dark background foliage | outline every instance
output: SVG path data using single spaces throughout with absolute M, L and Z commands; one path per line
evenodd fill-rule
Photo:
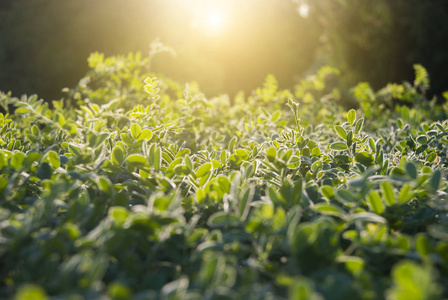
M 261 2 L 253 0 L 237 1 L 226 30 L 216 37 L 210 37 L 191 25 L 192 17 L 185 8 L 185 1 L 139 0 L 124 1 L 120 0 L 1 0 L 0 5 L 0 90 L 11 91 L 15 95 L 36 93 L 46 99 L 59 98 L 63 87 L 73 87 L 88 69 L 86 59 L 91 52 L 98 51 L 110 55 L 138 51 L 147 52 L 149 43 L 158 37 L 177 52 L 177 57 L 165 53 L 153 61 L 153 69 L 181 82 L 196 80 L 207 95 L 226 93 L 234 94 L 240 90 L 249 92 L 261 83 L 268 73 L 274 74 L 283 87 L 291 87 L 319 65 L 328 64 L 341 68 L 343 80 L 348 88 L 358 81 L 369 81 L 376 89 L 388 82 L 399 82 L 413 79 L 413 63 L 419 63 L 427 68 L 431 77 L 432 93 L 438 94 L 448 89 L 448 42 L 448 2 L 443 0 L 375 0 L 322 0 L 310 1 L 310 15 L 303 19 L 297 12 L 297 2 L 286 0 L 269 0 Z
M 315 10 L 315 16 L 319 16 L 325 32 L 327 50 L 331 53 L 334 62 L 342 69 L 346 83 L 351 86 L 361 80 L 370 82 L 375 88 L 380 88 L 388 82 L 400 82 L 404 80 L 412 80 L 413 72 L 412 65 L 416 63 L 422 64 L 429 72 L 431 80 L 432 93 L 439 94 L 448 89 L 448 45 L 447 41 L 448 33 L 448 2 L 443 0 L 426 1 L 422 0 L 396 0 L 392 1 L 382 0 L 371 1 L 367 0 L 319 0 L 310 2 Z

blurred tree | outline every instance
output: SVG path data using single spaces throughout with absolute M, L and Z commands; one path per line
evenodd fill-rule
M 432 93 L 439 94 L 448 89 L 448 38 L 448 2 L 444 0 L 434 0 L 430 1 L 422 0 L 316 0 L 306 2 L 311 8 L 311 17 L 319 20 L 324 30 L 324 40 L 332 63 L 341 69 L 346 83 L 349 87 L 359 81 L 368 81 L 376 88 L 382 87 L 388 82 L 400 82 L 404 80 L 412 81 L 413 75 L 412 65 L 419 62 L 428 70 L 431 77 Z
M 0 90 L 12 90 L 15 95 L 37 93 L 41 96 L 49 99 L 60 97 L 62 88 L 75 85 L 77 81 L 87 70 L 87 56 L 96 50 L 111 54 L 136 50 L 147 47 L 147 41 L 129 40 L 130 31 L 134 35 L 143 35 L 151 30 L 152 26 L 146 26 L 152 23 L 147 20 L 144 11 L 133 11 L 135 19 L 129 15 L 129 8 L 124 1 L 106 1 L 71 0 L 67 1 L 47 0 L 18 0 L 1 11 L 0 28 Z M 144 7 L 150 10 L 153 6 L 152 2 Z M 129 26 L 129 20 L 132 20 L 132 26 Z

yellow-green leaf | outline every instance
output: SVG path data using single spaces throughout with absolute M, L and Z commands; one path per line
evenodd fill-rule
M 115 146 L 113 149 L 112 154 L 112 162 L 116 165 L 120 166 L 123 164 L 125 156 L 124 150 L 119 146 Z
M 145 129 L 141 131 L 139 136 L 137 140 L 139 141 L 142 140 L 151 140 L 152 136 L 153 138 L 153 133 L 152 131 L 148 129 Z
M 387 205 L 390 206 L 395 204 L 395 196 L 392 185 L 389 182 L 385 181 L 381 184 L 381 189 Z
M 348 113 L 347 118 L 347 122 L 348 120 L 349 125 L 353 125 L 356 119 L 356 111 L 353 109 L 351 109 Z
M 195 174 L 197 178 L 200 178 L 205 176 L 212 168 L 212 164 L 210 163 L 206 163 L 199 167 Z
M 347 150 L 348 148 L 346 144 L 347 143 L 341 142 L 335 142 L 331 144 L 330 147 L 331 150 L 340 151 Z
M 139 137 L 142 130 L 140 126 L 137 124 L 132 124 L 130 129 L 131 135 L 136 141 Z
M 146 158 L 142 155 L 138 154 L 133 154 L 129 156 L 128 156 L 126 160 L 127 164 L 137 167 L 142 168 L 140 167 L 144 167 L 147 162 Z
M 55 170 L 59 168 L 60 166 L 60 160 L 58 154 L 54 151 L 50 150 L 47 154 L 48 161 L 51 167 Z

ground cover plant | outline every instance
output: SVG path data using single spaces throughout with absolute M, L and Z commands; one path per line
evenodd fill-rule
M 195 83 L 183 86 L 148 71 L 149 59 L 137 55 L 106 57 L 96 52 L 88 59 L 91 70 L 76 88 L 66 90 L 67 99 L 46 103 L 35 96 L 16 98 L 0 93 L 0 104 L 5 113 L 0 113 L 0 297 L 22 299 L 414 299 L 440 299 L 448 297 L 448 254 L 447 183 L 448 107 L 426 98 L 430 80 L 423 66 L 415 65 L 416 77 L 413 83 L 390 84 L 378 91 L 372 90 L 368 83 L 360 83 L 349 92 L 358 103 L 358 109 L 347 109 L 338 104 L 346 95 L 337 89 L 338 70 L 326 67 L 291 90 L 280 90 L 275 78 L 269 75 L 264 84 L 249 96 L 239 95 L 233 100 L 225 95 L 206 100 Z

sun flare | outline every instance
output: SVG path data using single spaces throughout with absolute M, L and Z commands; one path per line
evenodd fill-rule
M 200 23 L 200 28 L 207 36 L 214 37 L 221 35 L 226 28 L 226 17 L 223 11 L 215 10 L 209 10 L 211 11 L 206 11 L 202 16 Z
M 205 23 L 204 25 L 210 30 L 215 31 L 219 31 L 223 29 L 225 21 L 224 19 L 224 15 L 223 13 L 218 11 L 216 11 L 209 13 L 206 17 Z
M 231 3 L 200 1 L 199 0 L 188 6 L 191 13 L 192 19 L 192 27 L 201 31 L 208 36 L 212 36 L 216 37 L 220 35 L 225 31 L 228 30 L 231 15 L 230 12 L 234 7 L 229 4 Z

